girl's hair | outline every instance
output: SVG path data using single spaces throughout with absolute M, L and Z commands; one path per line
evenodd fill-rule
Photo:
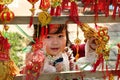
M 52 26 L 58 26 L 58 29 L 54 32 L 50 34 L 58 34 L 62 32 L 64 29 L 66 33 L 66 39 L 67 37 L 66 42 L 66 46 L 68 46 L 68 44 L 72 44 L 71 43 L 69 39 L 69 34 L 67 24 L 49 24 L 47 25 L 47 29 L 42 29 L 41 25 L 35 24 L 34 25 L 34 32 L 33 37 L 34 41 L 35 39 L 40 37 L 41 35 L 42 34 L 48 32 L 49 35 L 50 31 L 50 28 L 51 30 Z M 43 30 L 45 31 L 42 31 Z M 47 31 L 46 32 L 46 30 L 47 30 Z

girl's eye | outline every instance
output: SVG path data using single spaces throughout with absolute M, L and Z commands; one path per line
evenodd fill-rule
M 48 39 L 52 37 L 50 36 L 45 37 L 48 38 Z
M 64 37 L 64 35 L 58 35 L 59 39 L 60 38 Z

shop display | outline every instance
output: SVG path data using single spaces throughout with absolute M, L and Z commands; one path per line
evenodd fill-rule
M 17 25 L 18 30 L 22 32 L 32 43 L 32 46 L 30 43 L 31 48 L 30 52 L 27 53 L 26 56 L 25 64 L 21 71 L 19 71 L 19 70 L 15 64 L 10 57 L 10 52 L 9 54 L 10 46 L 7 36 L 7 33 L 4 36 L 0 30 L 0 71 L 0 80 L 14 80 L 14 77 L 18 74 L 26 74 L 25 76 L 25 80 L 39 80 L 39 78 L 42 73 L 42 72 L 44 65 L 45 57 L 46 59 L 45 54 L 43 51 L 43 38 L 51 38 L 51 36 L 45 36 L 47 35 L 50 28 L 47 27 L 49 23 L 51 27 L 58 26 L 51 24 L 54 16 L 55 17 L 57 18 L 62 16 L 61 15 L 66 9 L 68 12 L 68 19 L 65 23 L 66 25 L 70 21 L 71 21 L 77 24 L 77 36 L 74 42 L 76 46 L 75 49 L 76 49 L 76 53 L 74 62 L 75 64 L 75 68 L 74 70 L 82 72 L 87 66 L 91 68 L 89 72 L 93 72 L 93 73 L 97 72 L 97 70 L 103 71 L 104 76 L 103 79 L 115 80 L 114 79 L 114 74 L 111 72 L 109 72 L 108 64 L 110 49 L 110 45 L 108 44 L 110 39 L 110 37 L 108 33 L 108 28 L 105 26 L 100 26 L 96 23 L 99 19 L 99 15 L 100 13 L 106 15 L 103 17 L 107 18 L 110 14 L 108 13 L 110 12 L 109 7 L 111 4 L 114 8 L 113 7 L 112 17 L 114 21 L 116 18 L 117 12 L 119 16 L 120 14 L 120 1 L 118 0 L 81 0 L 81 4 L 83 4 L 83 13 L 89 6 L 90 10 L 88 11 L 93 11 L 93 12 L 95 27 L 93 28 L 86 23 L 82 22 L 81 22 L 78 9 L 79 6 L 76 0 L 32 0 L 27 0 L 32 6 L 31 10 L 30 8 L 31 13 L 30 22 L 28 23 L 30 29 L 33 24 L 34 26 L 33 20 L 34 22 L 35 8 L 35 4 L 39 1 L 40 1 L 39 7 L 40 11 L 37 16 L 38 22 L 39 23 L 34 25 L 37 25 L 40 29 L 41 27 L 41 32 L 37 31 L 37 37 L 34 39 L 32 38 L 26 33 Z M 10 24 L 10 22 L 14 19 L 15 15 L 14 16 L 14 11 L 11 11 L 7 5 L 13 2 L 13 0 L 3 0 L 5 1 L 0 1 L 0 18 L 1 22 L 4 26 L 3 30 L 8 31 L 9 28 L 8 23 Z M 83 67 L 79 67 L 77 60 L 80 60 L 79 46 L 81 43 L 81 39 L 78 37 L 79 33 L 78 28 L 80 28 L 84 34 L 85 41 L 85 45 L 87 45 L 87 47 L 85 46 L 86 53 L 85 54 L 85 58 L 83 58 L 83 60 L 87 60 Z M 120 52 L 119 54 L 120 45 L 117 41 L 118 53 L 115 68 L 115 69 L 118 79 L 120 78 L 119 63 L 120 65 Z M 61 80 L 61 77 L 57 74 L 54 79 L 55 80 Z M 86 49 L 90 49 L 90 48 L 94 51 L 87 55 L 87 51 L 90 52 Z M 54 62 L 54 64 L 59 63 L 61 59 L 59 59 Z M 79 74 L 82 79 L 86 76 L 81 74 L 83 73 Z M 39 39 L 38 34 L 41 34 Z M 57 36 L 61 38 L 61 35 Z M 66 52 L 68 51 L 66 47 Z M 36 27 L 36 31 L 38 30 Z M 78 79 L 80 78 L 76 78 L 74 79 Z

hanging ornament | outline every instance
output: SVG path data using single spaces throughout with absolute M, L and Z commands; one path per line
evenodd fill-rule
M 61 6 L 62 0 L 51 0 L 51 4 L 50 15 L 53 16 L 60 16 L 61 14 L 61 10 L 62 10 Z
M 4 29 L 7 31 L 9 28 L 9 26 L 7 26 L 7 22 L 8 23 L 12 21 L 14 17 L 14 13 L 6 6 L 5 7 L 1 13 L 0 14 L 0 19 L 4 25 Z
M 38 15 L 38 19 L 42 27 L 45 26 L 50 23 L 52 18 L 48 12 L 44 11 L 42 13 L 41 11 Z
M 79 59 L 80 55 L 79 50 L 79 46 L 81 42 L 81 41 L 78 37 L 79 34 L 78 27 L 77 25 L 77 37 L 74 41 L 76 45 L 76 51 L 75 60 L 77 61 Z
M 45 57 L 43 51 L 37 50 L 38 51 L 33 51 L 29 53 L 26 55 L 26 59 L 25 64 L 26 64 L 24 68 L 22 69 L 21 74 L 26 74 L 26 80 L 38 80 L 39 77 L 41 72 L 42 72 L 42 71 L 44 64 Z
M 120 0 L 112 0 L 112 3 L 113 7 L 114 7 L 112 16 L 114 20 L 116 17 L 116 13 L 117 11 L 120 17 Z
M 95 15 L 95 19 L 94 17 L 95 20 L 95 24 L 98 20 L 98 14 L 100 13 L 105 14 L 106 18 L 109 14 L 109 10 L 110 0 L 82 0 L 83 6 L 84 4 L 83 13 L 87 7 L 91 9 L 89 10 L 92 11 Z
M 68 9 L 69 11 L 70 7 L 70 3 L 69 5 L 70 1 L 71 0 L 66 0 L 62 1 L 61 5 L 62 3 L 62 10 L 64 10 Z
M 70 0 L 71 4 L 70 8 L 70 12 L 69 16 L 70 20 L 71 20 L 78 24 L 79 25 L 81 25 L 81 23 L 79 19 L 78 12 L 78 6 L 74 0 Z
M 83 23 L 81 29 L 84 33 L 85 38 L 89 40 L 90 38 L 94 37 L 95 39 L 95 41 L 94 41 L 97 47 L 96 47 L 95 51 L 98 57 L 97 56 L 97 60 L 93 65 L 93 70 L 91 71 L 95 72 L 97 67 L 101 64 L 103 65 L 101 66 L 104 66 L 104 61 L 107 61 L 109 56 L 109 52 L 110 50 L 107 44 L 109 40 L 108 29 L 107 27 L 102 27 L 100 26 L 98 30 L 99 31 L 97 31 L 89 26 L 90 25 L 84 24 Z M 103 67 L 102 68 L 103 71 Z
M 4 4 L 0 4 L 0 13 L 1 13 L 4 7 Z
M 47 11 L 50 7 L 50 0 L 41 0 L 39 8 L 40 9 L 44 11 Z
M 45 26 L 51 22 L 51 17 L 49 13 L 47 11 L 50 7 L 50 1 L 48 0 L 41 0 L 40 7 L 39 8 L 43 11 L 38 14 L 38 19 L 42 27 Z
M 33 23 L 33 19 L 35 12 L 35 5 L 34 7 L 35 3 L 39 0 L 26 0 L 32 4 L 32 8 L 30 10 L 32 14 L 30 20 L 29 27 L 31 27 Z
M 8 43 L 8 39 L 3 37 L 0 31 L 0 80 L 14 80 L 14 77 L 17 76 L 15 75 L 19 73 L 19 70 L 13 61 L 11 60 L 9 51 L 10 49 L 10 44 Z
M 13 0 L 0 0 L 0 4 L 9 4 L 13 2 Z

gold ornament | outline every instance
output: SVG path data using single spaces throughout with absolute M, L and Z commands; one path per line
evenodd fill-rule
M 13 2 L 13 0 L 0 0 L 0 4 L 9 4 Z
M 80 28 L 82 28 L 80 29 L 84 32 L 84 36 L 86 39 L 95 38 L 95 42 L 96 46 L 97 46 L 95 50 L 98 55 L 103 54 L 103 55 L 105 58 L 106 60 L 109 55 L 109 49 L 107 45 L 108 41 L 109 41 L 108 28 L 106 27 L 102 27 L 100 26 L 98 30 L 98 31 L 92 28 L 87 24 L 82 24 Z
M 45 11 L 41 12 L 38 14 L 39 23 L 40 21 L 41 25 L 41 26 L 45 26 L 50 23 L 52 18 L 49 13 L 48 13 Z

